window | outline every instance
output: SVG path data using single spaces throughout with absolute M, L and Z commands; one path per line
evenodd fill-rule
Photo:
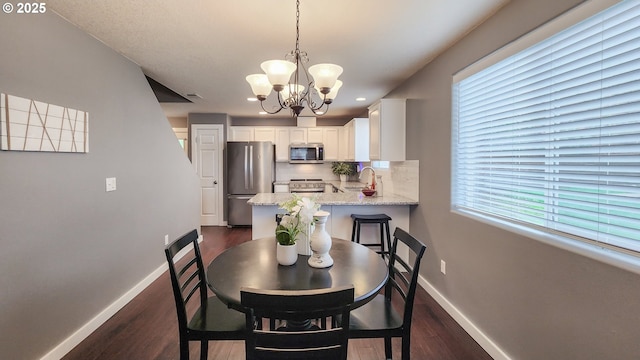
M 640 0 L 621 2 L 541 41 L 501 60 L 454 77 L 453 90 L 453 149 L 452 206 L 454 210 L 478 214 L 545 231 L 632 252 L 640 256 Z

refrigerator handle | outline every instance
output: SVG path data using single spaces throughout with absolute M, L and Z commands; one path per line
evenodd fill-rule
M 249 159 L 250 165 L 249 163 L 250 172 L 249 177 L 250 175 L 250 188 L 253 189 L 254 187 L 254 171 L 253 156 L 254 152 L 253 149 L 253 145 L 250 145 L 249 148 Z
M 244 148 L 244 183 L 245 189 L 249 189 L 249 180 L 248 176 L 249 172 L 248 150 L 248 146 L 245 145 Z

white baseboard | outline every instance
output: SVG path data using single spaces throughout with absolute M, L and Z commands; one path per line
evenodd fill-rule
M 93 318 L 71 335 L 59 344 L 39 360 L 59 360 L 84 340 L 91 334 L 144 290 L 155 280 L 168 270 L 168 265 L 164 263 L 123 295 L 104 309 Z M 177 260 L 182 257 L 191 249 L 184 249 L 176 255 Z M 198 241 L 200 244 L 203 240 L 203 236 L 199 235 Z
M 495 360 L 512 360 L 502 349 L 477 327 L 457 308 L 450 302 L 434 287 L 425 279 L 421 276 L 419 276 L 419 283 L 422 288 L 437 301 L 467 333 Z
M 168 265 L 166 263 L 159 267 L 128 291 L 118 299 L 112 303 L 79 329 L 41 358 L 41 360 L 59 360 L 80 343 L 134 298 L 168 269 Z

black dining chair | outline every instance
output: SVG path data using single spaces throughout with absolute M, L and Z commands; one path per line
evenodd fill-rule
M 402 339 L 402 360 L 410 360 L 410 340 L 413 306 L 417 283 L 420 264 L 426 248 L 424 244 L 399 227 L 394 230 L 392 250 L 388 265 L 389 271 L 389 279 L 385 285 L 383 294 L 377 295 L 373 300 L 351 312 L 349 331 L 349 338 L 384 338 L 386 359 L 392 359 L 392 347 L 391 338 L 398 337 Z M 398 243 L 405 244 L 415 256 L 413 267 L 397 255 Z M 398 295 L 402 304 L 402 312 L 397 312 L 392 303 L 392 297 L 394 293 Z
M 248 288 L 241 288 L 241 305 L 245 307 L 247 335 L 245 340 L 246 360 L 262 359 L 329 359 L 334 360 L 347 359 L 349 315 L 354 299 L 354 286 L 345 286 L 333 288 L 298 291 L 280 290 L 264 290 Z M 264 328 L 260 323 L 265 319 L 278 319 L 281 325 L 283 320 L 286 325 L 277 328 Z M 340 325 L 337 325 L 336 317 L 341 317 L 348 320 Z M 320 319 L 320 323 L 315 322 L 309 319 Z
M 230 309 L 217 298 L 208 296 L 206 276 L 198 243 L 198 232 L 194 229 L 168 245 L 165 249 L 177 312 L 180 342 L 180 360 L 189 359 L 189 341 L 200 341 L 200 359 L 207 359 L 208 349 L 208 340 L 244 340 L 245 318 L 243 313 Z M 177 256 L 184 248 L 186 253 L 183 257 Z

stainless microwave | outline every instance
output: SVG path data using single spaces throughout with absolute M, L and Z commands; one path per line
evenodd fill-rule
M 289 144 L 289 163 L 324 163 L 324 145 L 319 143 L 305 143 L 303 144 Z

